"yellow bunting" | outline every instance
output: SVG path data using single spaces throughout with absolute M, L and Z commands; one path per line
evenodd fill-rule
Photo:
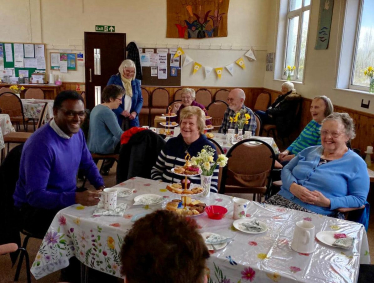
M 238 65 L 243 69 L 245 69 L 245 65 L 244 60 L 242 57 L 240 58 L 239 59 L 235 61 L 237 65 Z
M 174 56 L 174 58 L 176 58 L 184 54 L 184 52 L 182 48 L 180 46 L 177 50 L 177 51 Z
M 196 62 L 194 62 L 193 74 L 194 74 L 200 69 L 202 65 Z
M 216 73 L 218 78 L 221 79 L 222 74 L 223 70 L 223 68 L 221 67 L 219 68 L 215 68 Z

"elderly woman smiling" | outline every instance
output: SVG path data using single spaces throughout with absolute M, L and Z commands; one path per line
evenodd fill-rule
M 180 116 L 181 121 L 180 123 L 181 133 L 176 137 L 169 140 L 159 155 L 155 165 L 152 169 L 151 175 L 152 179 L 159 180 L 170 183 L 180 182 L 184 177 L 175 174 L 170 170 L 177 166 L 184 166 L 186 153 L 189 153 L 191 157 L 196 156 L 202 150 L 205 145 L 207 145 L 215 149 L 215 147 L 206 137 L 203 133 L 205 125 L 205 114 L 199 107 L 193 106 L 188 106 L 181 111 Z M 213 192 L 217 192 L 218 168 L 215 169 L 212 177 L 211 190 Z M 192 183 L 200 184 L 200 176 L 191 176 L 189 178 Z M 218 158 L 215 152 L 214 161 Z
M 288 165 L 282 170 L 282 186 L 280 192 L 265 202 L 268 203 L 308 212 L 312 212 L 332 216 L 339 217 L 343 216 L 336 210 L 344 208 L 358 208 L 364 205 L 369 191 L 369 178 L 366 165 L 362 158 L 347 147 L 346 143 L 355 136 L 353 119 L 346 113 L 333 113 L 323 120 L 321 131 L 321 140 L 322 146 L 316 146 L 310 147 L 302 151 L 290 161 Z
M 173 112 L 177 114 L 177 122 L 179 123 L 181 119 L 180 118 L 180 114 L 182 110 L 186 107 L 191 106 L 195 106 L 201 108 L 206 116 L 208 115 L 204 105 L 200 104 L 195 101 L 196 95 L 194 89 L 188 88 L 183 88 L 182 91 L 181 95 L 182 103 L 175 103 L 174 106 Z M 205 123 L 207 125 L 211 125 L 211 120 L 206 120 Z

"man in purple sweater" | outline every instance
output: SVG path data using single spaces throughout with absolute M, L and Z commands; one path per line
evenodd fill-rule
M 44 235 L 57 212 L 66 207 L 77 203 L 86 206 L 96 205 L 99 201 L 100 193 L 91 191 L 76 192 L 76 178 L 78 169 L 82 169 L 90 182 L 98 190 L 104 189 L 103 181 L 87 147 L 83 132 L 80 127 L 85 118 L 83 98 L 76 91 L 62 91 L 55 99 L 53 108 L 54 118 L 48 123 L 36 131 L 26 142 L 23 148 L 20 166 L 19 177 L 13 197 L 15 206 L 20 209 L 24 229 L 38 235 Z

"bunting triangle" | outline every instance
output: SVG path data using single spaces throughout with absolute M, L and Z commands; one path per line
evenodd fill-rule
M 214 68 L 206 66 L 204 67 L 205 71 L 205 78 L 207 78 L 211 73 L 213 69 Z
M 194 63 L 193 74 L 195 74 L 202 66 L 202 65 L 196 62 Z
M 174 58 L 176 58 L 184 54 L 185 54 L 182 48 L 180 47 L 179 46 L 174 56 Z
M 185 59 L 184 62 L 183 67 L 186 66 L 192 62 L 193 62 L 193 59 L 191 58 L 187 55 L 185 55 Z
M 237 65 L 238 65 L 243 69 L 245 69 L 245 65 L 244 60 L 242 57 L 240 58 L 239 59 L 235 61 Z
M 224 67 L 230 72 L 230 73 L 233 77 L 234 69 L 234 63 L 232 63 Z
M 220 68 L 215 68 L 215 72 L 216 72 L 218 78 L 221 79 L 222 74 L 223 70 L 223 67 L 218 67 Z
M 247 57 L 252 60 L 256 61 L 256 58 L 251 48 L 245 55 Z

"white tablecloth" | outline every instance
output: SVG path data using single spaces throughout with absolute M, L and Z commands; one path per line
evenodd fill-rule
M 214 232 L 235 239 L 226 248 L 212 253 L 207 265 L 210 271 L 210 282 L 267 282 L 271 279 L 275 282 L 356 282 L 360 263 L 370 263 L 367 235 L 363 226 L 357 223 L 278 207 L 251 202 L 246 217 L 255 217 L 265 223 L 270 228 L 266 233 L 254 235 L 243 233 L 232 227 L 233 220 L 232 216 L 233 206 L 232 197 L 219 194 L 211 193 L 209 199 L 201 199 L 207 203 L 225 206 L 229 211 L 222 220 L 210 220 L 205 213 L 195 218 L 201 228 L 201 232 Z M 119 198 L 119 202 L 124 202 L 128 204 L 127 213 L 122 217 L 107 216 L 95 217 L 91 216 L 96 207 L 86 207 L 79 205 L 74 205 L 60 211 L 54 219 L 41 245 L 31 269 L 32 274 L 37 279 L 67 266 L 69 258 L 74 255 L 87 266 L 115 276 L 120 277 L 120 249 L 126 232 L 132 227 L 134 217 L 146 214 L 161 208 L 161 205 L 155 206 L 133 206 L 135 196 L 146 193 L 152 193 L 162 195 L 166 202 L 175 197 L 165 188 L 166 184 L 156 181 L 140 178 L 134 178 L 119 185 L 136 190 L 134 194 L 127 199 Z M 316 251 L 311 254 L 300 254 L 292 250 L 290 246 L 292 240 L 295 222 L 303 219 L 312 222 L 316 228 L 316 232 L 328 230 L 344 233 L 356 238 L 353 249 L 344 250 L 325 245 L 316 241 Z
M 11 123 L 10 118 L 8 114 L 0 114 L 0 150 L 1 150 L 5 147 L 3 135 L 5 135 L 11 132 L 15 132 L 15 130 Z
M 46 111 L 47 111 L 46 117 L 46 121 L 49 121 L 53 116 L 53 106 L 54 100 L 40 99 L 22 99 L 22 101 L 24 112 L 25 118 L 32 118 L 37 119 L 39 116 L 42 109 L 44 105 L 44 103 L 48 103 Z
M 226 142 L 226 135 L 221 133 L 213 133 L 214 135 L 213 139 L 218 142 L 226 154 L 226 152 L 234 145 Z M 270 145 L 273 149 L 275 153 L 275 154 L 279 154 L 279 149 L 277 145 L 272 137 L 252 136 L 251 139 L 258 139 L 263 141 Z

